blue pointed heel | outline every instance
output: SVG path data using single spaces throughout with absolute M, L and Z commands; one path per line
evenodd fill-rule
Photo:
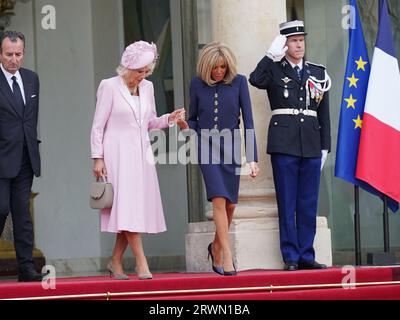
M 214 258 L 212 254 L 212 244 L 211 242 L 208 246 L 208 260 L 209 260 L 211 256 L 212 266 L 212 270 L 216 273 L 222 275 L 224 275 L 224 271 L 222 267 L 215 266 L 214 263 Z
M 236 276 L 237 274 L 236 267 L 234 263 L 233 264 L 234 270 L 232 271 L 227 271 L 223 270 L 223 275 L 226 276 Z

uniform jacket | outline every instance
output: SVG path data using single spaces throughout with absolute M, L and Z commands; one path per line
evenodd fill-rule
M 273 115 L 269 125 L 268 136 L 267 154 L 278 153 L 302 157 L 321 157 L 321 150 L 326 150 L 330 151 L 331 146 L 330 129 L 329 102 L 328 92 L 326 92 L 321 102 L 317 103 L 316 99 L 310 99 L 310 103 L 309 110 L 313 110 L 317 112 L 317 117 L 307 116 L 301 113 L 297 115 Z M 302 72 L 303 75 L 301 83 L 298 79 L 295 71 L 288 61 L 284 58 L 278 62 L 274 62 L 265 56 L 258 64 L 255 70 L 251 73 L 249 81 L 253 86 L 267 91 L 272 110 L 281 108 L 306 109 L 306 81 L 311 76 L 315 77 L 320 80 L 325 79 L 325 67 L 305 61 Z
M 3 72 L 0 69 L 0 178 L 10 179 L 16 177 L 20 170 L 23 152 L 24 142 L 26 143 L 33 171 L 36 176 L 40 176 L 40 164 L 39 145 L 40 141 L 37 138 L 37 130 L 39 99 L 39 80 L 36 73 L 27 69 L 21 68 L 19 71 L 21 75 L 24 87 L 25 99 L 26 103 L 23 114 L 19 114 L 16 110 L 14 103 L 13 93 Z

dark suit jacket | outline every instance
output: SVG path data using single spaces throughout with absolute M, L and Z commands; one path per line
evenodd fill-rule
M 278 153 L 304 157 L 321 157 L 321 150 L 326 150 L 330 151 L 331 145 L 329 107 L 328 91 L 324 96 L 323 100 L 318 104 L 315 99 L 310 99 L 310 103 L 309 110 L 317 111 L 317 117 L 307 116 L 300 113 L 299 115 L 273 115 L 269 125 L 268 136 L 267 154 Z M 293 68 L 285 58 L 278 62 L 274 62 L 266 56 L 259 63 L 256 68 L 251 74 L 249 80 L 252 85 L 258 88 L 267 90 L 270 103 L 272 110 L 284 108 L 306 109 L 306 82 L 309 77 L 313 76 L 320 80 L 325 79 L 325 67 L 305 61 L 303 69 L 303 73 L 302 82 L 299 81 Z
M 23 81 L 26 104 L 23 115 L 19 114 L 14 105 L 13 94 L 11 89 L 4 74 L 0 68 L 0 178 L 13 178 L 17 176 L 20 170 L 24 144 L 25 140 L 29 154 L 33 171 L 36 176 L 40 176 L 40 158 L 38 145 L 40 142 L 37 138 L 38 106 L 39 104 L 39 80 L 36 73 L 27 69 L 21 68 L 19 71 Z

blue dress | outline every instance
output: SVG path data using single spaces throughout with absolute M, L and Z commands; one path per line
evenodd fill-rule
M 212 86 L 207 85 L 200 77 L 193 78 L 190 85 L 190 102 L 188 123 L 191 129 L 197 131 L 198 158 L 199 164 L 205 183 L 208 202 L 217 197 L 223 197 L 236 205 L 238 201 L 241 161 L 241 136 L 239 128 L 241 114 L 243 119 L 245 132 L 246 158 L 247 162 L 257 162 L 257 153 L 256 140 L 249 91 L 246 77 L 238 74 L 231 84 L 220 82 Z

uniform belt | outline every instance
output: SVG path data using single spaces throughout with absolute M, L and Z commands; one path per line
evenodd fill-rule
M 318 117 L 317 116 L 317 112 L 313 110 L 308 110 L 289 108 L 283 108 L 281 109 L 275 109 L 272 111 L 272 115 L 297 115 L 302 114 L 306 116 Z

